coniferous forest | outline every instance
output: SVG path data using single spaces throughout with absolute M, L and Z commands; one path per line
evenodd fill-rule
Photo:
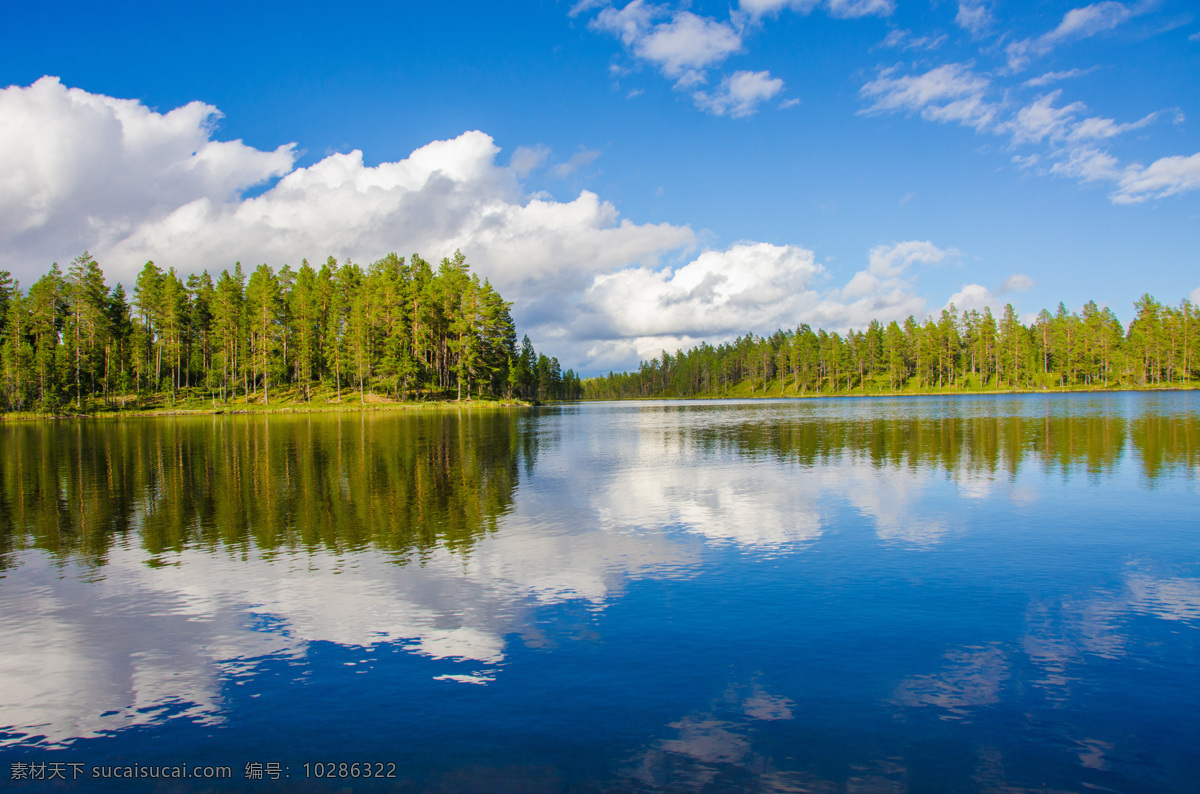
M 490 284 L 474 275 L 460 251 L 435 267 L 416 254 L 408 259 L 391 254 L 365 267 L 330 257 L 318 270 L 303 260 L 297 269 L 260 265 L 247 275 L 239 263 L 213 280 L 207 271 L 185 278 L 147 261 L 129 295 L 120 283 L 108 287 L 99 263 L 85 251 L 63 272 L 56 263 L 24 293 L 5 270 L 0 272 L 0 408 L 12 411 L 57 411 L 170 407 L 201 399 L 217 407 L 237 402 L 269 405 L 284 392 L 292 402 L 342 401 L 497 398 L 534 400 L 578 398 L 581 381 L 572 370 L 562 372 L 558 360 L 536 352 L 527 336 L 518 344 L 510 306 Z
M 804 325 L 763 337 L 750 334 L 718 346 L 706 344 L 641 363 L 639 370 L 587 379 L 583 383 L 584 398 L 795 396 L 823 394 L 868 394 L 957 390 L 1031 390 L 1087 388 L 1190 387 L 1200 370 L 1200 319 L 1197 307 L 1185 298 L 1177 307 L 1161 304 L 1147 293 L 1135 303 L 1135 317 L 1125 329 L 1112 311 L 1089 301 L 1080 313 L 1070 312 L 1060 303 L 1055 314 L 1044 309 L 1030 326 L 1022 323 L 1009 303 L 998 320 L 989 309 L 958 312 L 953 305 L 921 323 L 910 315 L 903 323 L 872 321 L 864 331 L 848 331 L 844 336 Z

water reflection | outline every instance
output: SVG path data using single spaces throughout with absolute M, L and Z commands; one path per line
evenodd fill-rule
M 951 787 L 1001 787 L 1041 779 L 1017 760 L 1044 745 L 1055 764 L 1086 770 L 1095 786 L 1129 783 L 1131 755 L 1178 752 L 1195 720 L 1181 720 L 1152 748 L 1131 745 L 1125 722 L 1162 723 L 1174 708 L 1196 702 L 1194 649 L 1200 622 L 1200 558 L 1193 529 L 1200 415 L 1190 394 L 1129 400 L 1124 397 L 597 406 L 542 411 L 1 424 L 0 438 L 0 747 L 69 746 L 84 739 L 117 742 L 130 726 L 152 731 L 169 724 L 236 732 L 246 719 L 242 698 L 274 664 L 299 679 L 319 671 L 324 648 L 341 649 L 342 676 L 384 672 L 400 655 L 414 664 L 383 700 L 366 686 L 348 710 L 399 709 L 397 691 L 453 691 L 446 714 L 424 705 L 431 740 L 391 724 L 442 780 L 462 760 L 440 746 L 466 741 L 472 724 L 519 767 L 561 782 L 573 775 L 621 788 L 749 788 L 767 790 L 898 790 L 929 787 L 934 746 L 964 770 Z M 1157 689 L 1132 708 L 1111 700 L 1109 680 L 1136 683 L 1147 669 L 1158 671 Z M 527 759 L 528 747 L 551 741 L 577 742 L 555 759 Z M 605 748 L 585 774 L 561 759 L 593 752 Z M 547 728 L 513 721 L 514 711 L 537 713 Z M 587 714 L 588 726 L 547 714 Z
M 0 500 L 6 519 L 5 541 L 47 550 L 56 556 L 73 555 L 102 566 L 115 539 L 132 532 L 150 555 L 197 547 L 278 549 L 323 547 L 338 552 L 374 546 L 405 562 L 439 548 L 465 552 L 512 506 L 518 467 L 522 439 L 515 414 L 497 413 L 426 413 L 403 417 L 375 414 L 255 418 L 246 417 L 176 418 L 151 420 L 14 423 L 1 427 Z
M 130 533 L 152 556 L 193 547 L 356 550 L 370 547 L 389 552 L 402 564 L 440 548 L 466 553 L 511 510 L 521 468 L 533 472 L 539 450 L 558 451 L 567 416 L 530 417 L 508 412 L 349 415 L 257 418 L 222 417 L 111 422 L 10 423 L 0 426 L 0 570 L 16 548 L 33 547 L 103 565 L 113 541 Z M 1150 485 L 1166 473 L 1194 477 L 1200 469 L 1200 418 L 1184 404 L 1170 411 L 1140 411 L 1131 418 L 1111 409 L 1063 411 L 1059 402 L 1026 398 L 987 413 L 971 402 L 892 403 L 754 404 L 634 409 L 609 416 L 600 431 L 619 426 L 619 435 L 592 439 L 613 453 L 560 462 L 569 477 L 583 477 L 596 462 L 615 467 L 599 492 L 583 491 L 610 527 L 679 522 L 710 538 L 752 546 L 771 546 L 820 536 L 817 496 L 840 486 L 864 511 L 877 517 L 881 536 L 901 537 L 919 525 L 925 538 L 945 533 L 941 517 L 911 515 L 908 495 L 940 472 L 958 484 L 961 496 L 980 499 L 1030 466 L 1044 474 L 1109 476 L 1130 451 Z M 816 476 L 801 478 L 778 463 L 796 464 Z

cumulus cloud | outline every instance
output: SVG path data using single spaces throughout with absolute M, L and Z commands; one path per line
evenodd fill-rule
M 57 77 L 44 77 L 28 87 L 11 86 L 0 91 L 0 227 L 6 261 L 18 263 L 31 257 L 72 257 L 88 246 L 103 248 L 120 241 L 148 217 L 165 217 L 179 206 L 198 200 L 217 205 L 236 197 L 239 192 L 292 171 L 296 155 L 293 143 L 265 153 L 238 141 L 216 141 L 210 136 L 222 114 L 213 106 L 196 101 L 161 115 L 135 100 L 118 99 L 63 86 Z
M 976 283 L 966 284 L 949 299 L 943 308 L 949 310 L 952 306 L 954 311 L 982 311 L 989 308 L 997 317 L 1002 311 L 1007 301 L 1001 296 L 1011 293 L 1025 292 L 1035 287 L 1035 281 L 1025 274 L 1017 273 L 1006 278 L 999 287 L 993 290 Z
M 438 258 L 460 248 L 470 253 L 472 264 L 508 296 L 523 301 L 526 321 L 550 321 L 563 310 L 557 295 L 586 287 L 594 274 L 637 264 L 654 265 L 660 255 L 690 246 L 694 234 L 686 226 L 632 224 L 595 194 L 584 190 L 571 202 L 523 196 L 517 178 L 549 157 L 544 147 L 516 151 L 508 168 L 495 164 L 499 149 L 488 135 L 475 131 L 420 147 L 406 159 L 366 167 L 360 151 L 331 155 L 308 167 L 295 168 L 292 144 L 264 153 L 238 142 L 213 140 L 216 109 L 196 102 L 162 115 L 138 103 L 66 88 L 52 77 L 29 86 L 4 89 L 0 99 L 0 254 L 26 286 L 54 260 L 65 262 L 87 249 L 97 256 L 110 280 L 129 281 L 148 259 L 184 272 L 230 268 L 235 261 L 297 264 L 302 256 L 317 261 L 328 255 L 366 262 L 394 249 Z M 242 199 L 241 192 L 274 177 L 280 181 L 256 197 Z M 576 167 L 593 155 L 584 151 L 568 162 Z
M 606 7 L 588 24 L 592 29 L 616 35 L 634 57 L 654 65 L 663 75 L 674 80 L 674 89 L 689 93 L 698 108 L 714 115 L 738 118 L 754 114 L 762 103 L 778 95 L 784 87 L 783 79 L 771 77 L 768 71 L 738 70 L 722 79 L 715 90 L 703 89 L 709 82 L 708 69 L 719 65 L 734 53 L 741 51 L 744 20 L 739 17 L 728 22 L 635 0 L 622 8 Z
M 955 249 L 942 249 L 928 241 L 907 241 L 871 248 L 866 268 L 854 274 L 843 288 L 827 284 L 831 276 L 812 251 L 799 246 L 782 246 L 763 243 L 739 243 L 723 251 L 707 251 L 678 268 L 631 268 L 598 277 L 579 301 L 579 317 L 572 330 L 575 338 L 593 340 L 586 357 L 601 367 L 656 356 L 660 351 L 685 348 L 701 342 L 721 343 L 749 331 L 761 334 L 803 323 L 835 331 L 865 327 L 873 318 L 886 322 L 926 314 L 926 301 L 917 291 L 914 264 L 936 264 L 959 255 Z
M 741 36 L 730 24 L 684 11 L 676 12 L 638 0 L 634 0 L 623 8 L 605 7 L 589 24 L 593 29 L 615 35 L 637 57 L 655 64 L 667 76 L 677 78 L 692 70 L 700 70 L 719 63 L 742 48 Z
M 815 262 L 814 252 L 797 246 L 778 246 L 765 243 L 741 243 L 723 251 L 708 251 L 678 269 L 633 268 L 598 277 L 584 295 L 583 308 L 593 311 L 596 321 L 605 323 L 609 335 L 620 337 L 653 336 L 697 336 L 707 333 L 741 333 L 747 327 L 779 326 L 789 323 L 806 299 L 814 297 L 814 282 L 825 270 Z
M 953 249 L 943 251 L 929 241 L 909 241 L 886 246 L 876 246 L 870 250 L 868 271 L 875 275 L 885 277 L 895 277 L 900 275 L 913 263 L 937 263 L 956 253 Z
M 936 264 L 959 254 L 953 249 L 941 249 L 929 241 L 907 241 L 888 245 L 874 246 L 869 253 L 867 269 L 856 272 L 840 293 L 842 300 L 855 300 L 853 305 L 867 312 L 878 312 L 880 320 L 900 319 L 909 314 L 920 315 L 924 309 L 924 302 L 916 299 L 910 267 L 915 264 Z
M 676 11 L 635 0 L 622 8 L 606 7 L 589 24 L 593 29 L 611 34 L 619 38 L 633 56 L 654 65 L 666 76 L 674 80 L 674 89 L 689 92 L 698 108 L 714 115 L 738 118 L 754 114 L 762 103 L 778 95 L 784 87 L 783 79 L 771 77 L 768 71 L 738 70 L 723 78 L 715 90 L 702 89 L 708 82 L 708 70 L 742 49 L 742 32 L 734 24 L 696 15 L 688 11 Z
M 540 348 L 549 345 L 565 365 L 593 371 L 601 366 L 626 366 L 662 349 L 806 323 L 833 329 L 863 326 L 873 318 L 896 319 L 925 310 L 911 272 L 913 263 L 934 263 L 951 254 L 927 242 L 904 242 L 871 250 L 867 267 L 844 288 L 828 285 L 830 275 L 811 249 L 750 241 L 694 254 L 695 234 L 687 226 L 636 223 L 622 218 L 614 206 L 586 189 L 568 201 L 523 193 L 521 177 L 553 159 L 546 146 L 519 147 L 504 166 L 497 163 L 501 151 L 491 137 L 477 130 L 420 147 L 404 159 L 367 166 L 360 151 L 330 155 L 311 165 L 297 168 L 291 144 L 269 152 L 215 139 L 216 108 L 194 104 L 161 115 L 137 103 L 66 88 L 51 78 L 28 88 L 9 88 L 0 94 L 3 178 L 0 182 L 0 255 L 26 287 L 54 260 L 66 262 L 87 248 L 97 257 L 109 280 L 130 284 L 146 260 L 187 273 L 265 262 L 274 267 L 333 256 L 365 263 L 393 251 L 437 259 L 461 248 L 474 268 L 516 304 L 514 317 Z M 731 77 L 725 113 L 740 114 L 778 89 L 766 73 L 746 73 L 745 83 Z M 582 149 L 555 169 L 565 174 L 594 159 L 596 153 Z M 278 180 L 256 196 L 242 194 L 264 180 Z M 90 157 L 76 156 L 74 135 L 82 137 Z M 90 122 L 100 131 L 91 139 L 82 132 Z
M 755 113 L 759 105 L 777 95 L 785 87 L 782 79 L 771 77 L 768 71 L 756 72 L 738 71 L 723 80 L 718 90 L 710 94 L 703 91 L 697 91 L 692 95 L 698 106 L 718 116 L 729 115 L 735 118 L 744 117 Z
M 991 308 L 994 312 L 999 306 L 998 298 L 985 286 L 975 283 L 965 284 L 959 291 L 952 295 L 943 308 L 959 311 L 981 311 L 985 308 Z

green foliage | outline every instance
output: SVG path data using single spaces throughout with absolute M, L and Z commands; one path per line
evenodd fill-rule
M 793 331 L 778 331 L 770 337 L 745 336 L 716 347 L 707 344 L 644 361 L 636 372 L 613 373 L 581 382 L 582 395 L 589 399 L 652 397 L 801 396 L 815 394 L 1066 388 L 1122 388 L 1142 386 L 1188 386 L 1200 372 L 1196 351 L 1200 344 L 1200 324 L 1195 307 L 1186 299 L 1175 309 L 1145 295 L 1134 305 L 1137 313 L 1126 334 L 1113 312 L 1090 301 L 1078 315 L 1060 303 L 1055 315 L 1044 309 L 1029 327 L 1022 323 L 1011 305 L 1005 306 L 998 323 L 989 308 L 957 314 L 954 305 L 921 323 L 910 315 L 903 323 L 872 321 L 864 331 L 849 330 L 844 336 L 801 324 Z
M 5 271 L 0 278 L 0 408 L 24 411 L 140 407 L 148 404 L 182 406 L 202 394 L 214 407 L 238 402 L 268 405 L 281 388 L 308 403 L 315 391 L 331 391 L 336 402 L 350 386 L 361 405 L 384 395 L 398 400 L 520 396 L 529 399 L 573 399 L 582 395 L 581 379 L 571 371 L 562 373 L 556 358 L 539 357 L 528 342 L 518 353 L 511 307 L 488 282 L 473 274 L 462 252 L 442 260 L 436 271 L 417 254 L 407 261 L 393 253 L 365 267 L 331 257 L 316 271 L 305 259 L 297 270 L 259 265 L 246 278 L 240 262 L 214 279 L 206 271 L 186 278 L 147 261 L 134 283 L 132 304 L 119 284 L 108 290 L 98 263 L 86 252 L 73 261 L 65 277 L 56 264 L 24 296 Z

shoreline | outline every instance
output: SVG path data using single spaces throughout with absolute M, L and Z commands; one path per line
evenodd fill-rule
M 67 410 L 56 412 L 20 412 L 0 413 L 0 422 L 82 419 L 109 420 L 166 417 L 240 416 L 267 416 L 276 415 L 395 412 L 400 411 L 495 410 L 532 407 L 537 404 L 518 400 L 447 400 L 441 401 L 405 402 L 329 403 L 282 403 L 278 405 L 250 404 L 234 404 L 216 407 L 171 407 L 131 409 L 113 408 L 92 412 Z
M 697 400 L 801 400 L 827 398 L 878 398 L 1011 395 L 1055 395 L 1117 393 L 1176 392 L 1200 391 L 1200 383 L 1165 386 L 1076 387 L 1037 389 L 937 390 L 919 391 L 913 390 L 870 392 L 861 391 L 796 394 L 778 393 L 717 395 L 708 393 L 687 396 L 661 395 L 639 397 L 607 397 L 583 398 L 578 402 L 632 402 L 656 400 L 680 401 Z
M 466 410 L 470 411 L 527 408 L 569 403 L 669 401 L 673 402 L 733 400 L 737 401 L 863 398 L 891 398 L 969 396 L 1098 394 L 1200 391 L 1200 383 L 1165 386 L 1032 389 L 953 390 L 813 393 L 803 394 L 772 393 L 719 395 L 705 394 L 687 396 L 661 395 L 640 397 L 584 398 L 574 401 L 471 400 L 437 400 L 410 402 L 383 401 L 335 403 L 306 403 L 288 402 L 272 405 L 242 403 L 213 407 L 114 408 L 96 411 L 24 412 L 0 413 L 0 422 L 81 419 L 132 419 L 161 417 L 252 416 L 315 414 Z

